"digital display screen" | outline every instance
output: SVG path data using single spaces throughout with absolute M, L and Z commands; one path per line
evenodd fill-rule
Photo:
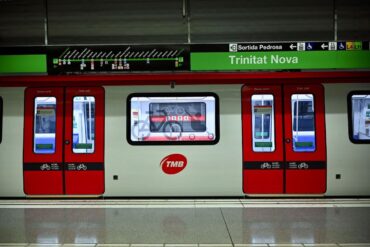
M 129 122 L 130 131 L 128 140 L 131 144 L 146 143 L 155 143 L 162 144 L 178 142 L 193 142 L 214 143 L 218 141 L 217 127 L 218 112 L 216 95 L 192 96 L 187 94 L 182 95 L 170 96 L 176 94 L 160 94 L 164 96 L 153 94 L 136 94 L 129 97 L 129 109 L 130 115 Z

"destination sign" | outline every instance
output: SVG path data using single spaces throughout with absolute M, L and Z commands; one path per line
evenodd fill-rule
M 228 71 L 251 70 L 277 70 L 294 69 L 298 70 L 313 69 L 370 69 L 370 51 L 329 51 L 293 52 L 286 52 L 246 52 L 242 53 L 226 52 L 203 52 L 191 53 L 191 71 Z
M 332 41 L 327 42 L 296 42 L 274 43 L 235 43 L 207 45 L 203 44 L 191 46 L 191 55 L 190 59 L 191 63 L 190 71 L 225 71 L 270 70 L 300 70 L 323 69 L 370 69 L 370 54 L 368 41 L 351 41 L 347 42 L 343 41 L 338 42 Z

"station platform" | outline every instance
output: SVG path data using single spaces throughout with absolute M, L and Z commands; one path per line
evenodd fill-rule
M 46 247 L 151 247 L 307 247 L 311 246 L 324 247 L 370 247 L 370 199 L 259 199 L 165 200 L 38 200 L 0 200 L 0 246 L 33 247 L 41 246 Z

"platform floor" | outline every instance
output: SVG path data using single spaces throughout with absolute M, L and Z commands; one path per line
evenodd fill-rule
M 120 246 L 133 247 L 159 246 L 164 247 L 209 247 L 213 246 L 222 247 L 242 246 L 277 247 L 314 246 L 329 247 L 370 247 L 370 199 L 283 199 L 277 200 L 255 199 L 233 200 L 0 200 L 0 246 L 27 246 L 34 247 L 39 246 L 90 247 L 116 247 Z

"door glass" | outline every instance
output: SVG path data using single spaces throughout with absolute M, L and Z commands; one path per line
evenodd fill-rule
M 34 120 L 34 147 L 33 149 L 35 153 L 40 154 L 46 154 L 55 153 L 55 146 L 56 114 L 56 97 L 35 97 Z
M 313 94 L 294 94 L 291 96 L 292 114 L 292 127 L 293 147 L 293 151 L 298 152 L 311 152 L 315 151 L 315 128 L 314 103 L 314 99 Z
M 94 153 L 95 137 L 95 97 L 78 96 L 73 98 L 73 153 Z
M 257 95 L 252 95 L 252 124 L 253 146 L 253 151 L 258 152 L 272 152 L 275 150 L 274 115 L 273 100 L 273 95 L 269 94 L 261 94 Z

